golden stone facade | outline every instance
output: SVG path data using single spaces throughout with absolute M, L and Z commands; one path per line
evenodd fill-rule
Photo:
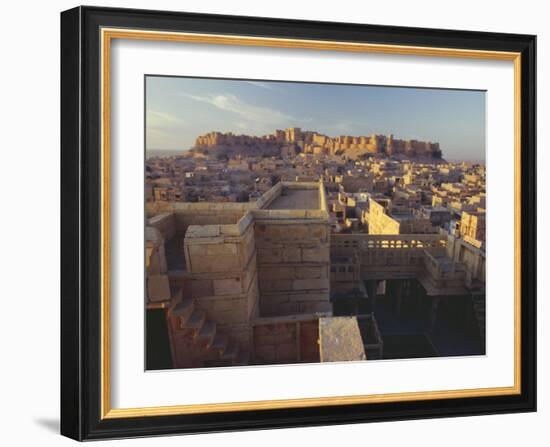
M 400 155 L 410 158 L 420 157 L 427 158 L 441 158 L 441 151 L 438 143 L 422 141 L 397 139 L 390 135 L 373 134 L 369 136 L 352 136 L 346 135 L 331 137 L 312 131 L 303 131 L 299 128 L 294 127 L 283 130 L 277 130 L 272 134 L 259 137 L 229 133 L 213 132 L 200 136 L 196 139 L 195 148 L 199 149 L 212 148 L 253 147 L 260 149 L 279 147 L 290 144 L 298 147 L 300 151 L 306 154 L 327 155 L 348 154 L 353 157 L 363 154 L 373 154 Z

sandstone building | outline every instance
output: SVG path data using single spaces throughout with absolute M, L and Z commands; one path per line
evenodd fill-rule
M 484 336 L 484 307 L 485 253 L 459 236 L 433 229 L 428 218 L 420 224 L 413 219 L 397 219 L 375 200 L 370 202 L 369 233 L 331 234 L 326 186 L 321 182 L 279 182 L 253 201 L 243 203 L 173 202 L 160 200 L 147 202 L 146 250 L 147 312 L 162 315 L 170 351 L 171 367 L 175 368 L 375 359 L 384 357 L 384 343 L 376 320 L 377 308 L 391 299 L 398 310 L 414 304 L 429 322 L 430 329 L 436 328 L 444 312 L 458 309 L 466 314 L 473 309 L 478 317 L 478 331 Z M 276 133 L 272 139 L 304 138 L 304 132 L 295 128 L 292 132 Z M 344 350 L 334 341 L 344 334 L 347 343 Z M 317 135 L 317 143 L 325 141 Z
M 279 183 L 255 202 L 239 204 L 181 203 L 156 202 L 149 210 L 154 215 L 147 220 L 147 295 L 149 309 L 162 308 L 166 314 L 173 365 L 179 367 L 216 366 L 257 363 L 320 362 L 319 334 L 326 325 L 318 325 L 321 318 L 332 318 L 329 289 L 330 259 L 330 238 L 324 190 L 320 183 Z
M 261 136 L 236 135 L 232 133 L 211 132 L 197 138 L 195 144 L 195 150 L 202 151 L 209 150 L 222 150 L 231 152 L 237 148 L 240 152 L 274 155 L 284 155 L 300 153 L 319 155 L 346 155 L 353 159 L 365 155 L 373 155 L 398 156 L 408 158 L 440 159 L 442 154 L 439 144 L 425 141 L 395 139 L 393 135 L 387 135 L 373 134 L 369 136 L 350 136 L 346 135 L 331 137 L 312 131 L 305 131 L 296 127 L 283 130 L 276 130 L 273 134 Z

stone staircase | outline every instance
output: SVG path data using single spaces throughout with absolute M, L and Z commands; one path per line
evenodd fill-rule
M 472 293 L 472 302 L 474 314 L 479 328 L 480 336 L 481 341 L 483 346 L 485 345 L 486 335 L 486 307 L 485 294 L 477 293 Z
M 193 331 L 194 335 L 193 340 L 196 345 L 206 349 L 217 351 L 219 358 L 219 362 L 216 362 L 216 366 L 229 366 L 248 365 L 248 353 L 241 350 L 238 343 L 230 340 L 228 336 L 219 333 L 215 322 L 206 319 L 206 313 L 195 306 L 195 300 L 191 298 L 183 298 L 182 290 L 178 289 L 172 297 L 172 303 L 169 309 L 169 316 L 179 318 L 180 324 L 180 328 Z

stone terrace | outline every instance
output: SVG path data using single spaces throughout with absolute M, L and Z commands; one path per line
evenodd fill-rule
M 278 210 L 291 210 L 302 209 L 306 210 L 315 209 L 319 209 L 320 207 L 319 191 L 314 189 L 284 189 L 280 196 L 275 199 L 268 207 L 269 209 Z
M 166 266 L 148 277 L 149 304 L 173 308 L 174 296 L 178 293 L 185 298 L 178 306 L 196 309 L 189 319 L 197 322 L 196 334 L 209 333 L 228 337 L 230 345 L 246 355 L 259 356 L 265 362 L 282 362 L 311 361 L 312 357 L 304 345 L 308 327 L 315 331 L 319 316 L 331 317 L 332 309 L 329 290 L 330 248 L 330 235 L 325 193 L 322 183 L 312 182 L 280 182 L 253 203 L 181 203 L 155 202 L 147 205 L 148 225 L 152 240 L 146 241 L 157 264 Z M 169 326 L 174 367 L 187 367 L 214 362 L 211 349 L 190 349 L 189 334 L 182 329 L 188 321 L 180 322 L 181 316 L 169 312 L 171 322 Z M 301 336 L 293 339 L 292 346 L 278 346 L 279 338 L 269 341 L 270 337 L 256 335 L 278 330 L 287 323 L 293 331 L 296 326 L 296 316 L 300 316 Z M 162 289 L 152 282 L 162 279 Z M 318 350 L 315 336 L 312 347 Z M 192 305 L 187 306 L 186 300 L 192 300 Z

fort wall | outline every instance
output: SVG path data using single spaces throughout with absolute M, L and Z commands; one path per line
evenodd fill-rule
M 346 135 L 331 137 L 312 131 L 303 131 L 299 128 L 290 128 L 283 131 L 276 130 L 273 134 L 261 136 L 237 135 L 231 133 L 211 132 L 196 138 L 195 149 L 202 150 L 214 148 L 231 149 L 237 148 L 245 150 L 252 147 L 261 150 L 273 150 L 283 154 L 287 154 L 290 144 L 304 152 L 319 155 L 333 155 L 339 153 L 348 153 L 353 155 L 368 154 L 384 154 L 391 155 L 400 154 L 410 157 L 420 157 L 441 158 L 441 152 L 439 143 L 409 139 L 394 139 L 393 135 L 373 134 L 369 136 L 352 136 Z

